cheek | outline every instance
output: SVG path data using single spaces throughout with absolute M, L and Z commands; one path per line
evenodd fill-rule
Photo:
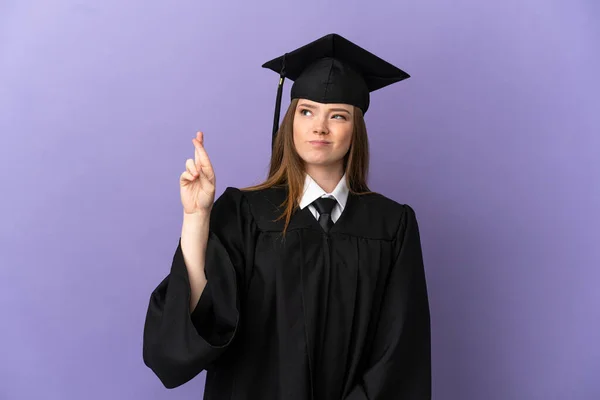
M 296 118 L 293 123 L 293 137 L 295 145 L 297 146 L 303 143 L 307 132 L 308 127 L 308 123 L 302 119 L 300 118 Z
M 297 122 L 295 121 L 294 120 L 293 127 L 293 141 L 295 146 L 297 147 L 300 141 L 301 132 L 301 128 Z
M 348 129 L 344 129 L 344 130 L 340 135 L 340 146 L 344 151 L 348 150 L 351 144 L 353 130 L 354 129 L 350 128 Z

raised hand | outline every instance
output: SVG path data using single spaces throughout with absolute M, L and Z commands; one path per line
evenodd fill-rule
M 195 148 L 195 159 L 186 159 L 186 170 L 180 175 L 180 188 L 182 205 L 186 214 L 190 214 L 201 213 L 210 211 L 214 201 L 215 194 L 216 180 L 213 168 L 207 153 L 204 147 L 204 137 L 202 132 L 198 132 L 195 138 L 192 140 Z

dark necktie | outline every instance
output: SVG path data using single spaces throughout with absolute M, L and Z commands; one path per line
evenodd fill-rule
M 333 221 L 331 217 L 331 213 L 333 209 L 337 202 L 335 199 L 329 198 L 319 198 L 312 203 L 316 209 L 319 213 L 319 217 L 318 222 L 325 232 L 328 232 L 333 225 Z

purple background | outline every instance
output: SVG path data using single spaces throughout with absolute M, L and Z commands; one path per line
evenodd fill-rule
M 260 181 L 266 173 L 277 75 L 259 67 L 263 62 L 330 32 L 338 32 L 410 72 L 412 79 L 374 93 L 367 117 L 372 149 L 371 187 L 416 209 L 421 226 L 432 313 L 434 398 L 443 400 L 600 399 L 600 232 L 600 82 L 600 3 L 594 0 L 422 1 L 356 1 L 132 1 L 0 1 L 0 305 L 0 399 L 200 399 L 205 375 L 174 391 L 167 391 L 142 363 L 141 342 L 144 317 L 150 292 L 168 271 L 182 226 L 178 179 L 187 158 L 193 156 L 192 138 L 198 128 L 206 132 L 206 145 L 218 175 L 218 195 L 228 186 L 245 186 Z

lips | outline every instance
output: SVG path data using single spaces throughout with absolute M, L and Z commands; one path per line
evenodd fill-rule
M 316 140 L 318 141 L 309 141 L 309 143 L 319 145 L 324 145 L 329 144 L 332 142 L 324 141 L 320 141 Z

